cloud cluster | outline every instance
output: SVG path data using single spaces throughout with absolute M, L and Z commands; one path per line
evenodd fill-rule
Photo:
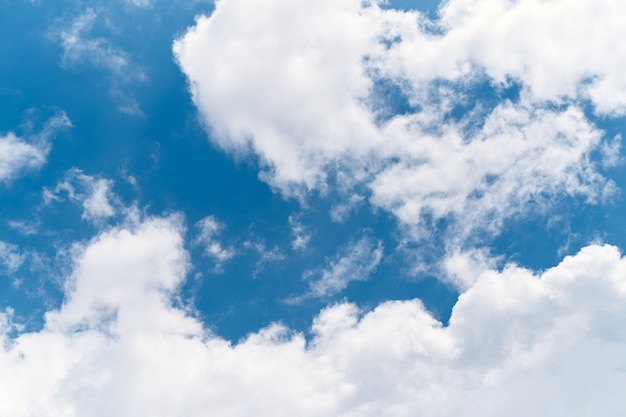
M 65 285 L 65 300 L 61 308 L 47 312 L 43 329 L 10 336 L 18 324 L 9 310 L 0 314 L 0 390 L 3 394 L 0 416 L 133 416 L 140 415 L 317 416 L 477 416 L 617 415 L 626 404 L 619 390 L 626 381 L 623 347 L 626 335 L 621 324 L 626 313 L 626 261 L 613 246 L 590 246 L 540 275 L 516 266 L 482 273 L 471 288 L 459 296 L 447 327 L 436 321 L 418 300 L 387 302 L 366 313 L 353 304 L 345 303 L 327 307 L 314 319 L 310 340 L 274 324 L 233 345 L 205 330 L 200 322 L 172 303 L 188 269 L 188 255 L 183 246 L 181 221 L 176 218 L 149 218 L 104 232 L 88 243 L 74 247 L 74 268 Z
M 208 330 L 179 294 L 191 268 L 182 216 L 142 218 L 138 210 L 119 209 L 109 181 L 72 168 L 54 190 L 45 192 L 49 201 L 66 197 L 82 206 L 82 219 L 98 223 L 126 210 L 128 219 L 71 248 L 71 272 L 64 281 L 62 306 L 46 312 L 41 330 L 24 330 L 10 307 L 0 312 L 0 417 L 71 416 L 262 416 L 343 417 L 620 415 L 626 406 L 621 390 L 625 383 L 626 258 L 613 246 L 591 245 L 546 271 L 536 272 L 511 264 L 496 271 L 486 250 L 453 248 L 442 263 L 461 292 L 446 325 L 438 322 L 419 300 L 387 301 L 366 312 L 348 301 L 328 306 L 315 317 L 306 336 L 275 323 L 233 344 Z M 304 198 L 309 191 L 334 192 L 346 198 L 332 209 L 337 222 L 364 198 L 395 215 L 403 225 L 422 227 L 439 221 L 453 223 L 453 237 L 462 239 L 478 229 L 496 234 L 506 218 L 547 207 L 556 196 L 576 196 L 596 203 L 614 192 L 614 185 L 600 174 L 599 164 L 616 164 L 620 137 L 607 140 L 582 109 L 587 104 L 599 115 L 617 116 L 626 112 L 626 77 L 621 70 L 626 56 L 614 49 L 614 40 L 623 38 L 625 10 L 616 0 L 572 1 L 448 0 L 440 7 L 440 20 L 430 21 L 419 13 L 386 9 L 374 0 L 220 0 L 211 16 L 203 16 L 173 45 L 176 58 L 188 78 L 193 98 L 216 144 L 233 153 L 254 152 L 261 160 L 263 178 L 283 193 Z M 367 235 L 352 241 L 323 267 L 309 273 L 310 290 L 303 298 L 337 295 L 351 282 L 368 279 L 382 261 L 383 243 Z M 127 55 L 103 39 L 87 36 L 97 15 L 90 10 L 58 33 L 66 64 L 89 63 L 124 81 L 137 69 Z M 14 178 L 22 169 L 40 167 L 46 160 L 48 141 L 29 141 L 10 133 L 0 138 L 0 182 Z M 210 215 L 196 225 L 195 243 L 220 265 L 234 256 L 235 250 L 220 243 L 220 222 Z M 286 258 L 281 249 L 260 239 L 241 244 L 261 255 L 255 269 Z M 0 241 L 0 264 L 9 272 L 19 269 L 24 259 L 18 247 Z M 305 249 L 311 234 L 296 218 L 290 218 L 293 249 Z M 49 126 L 70 125 L 62 116 Z M 10 226 L 28 233 L 27 224 Z
M 604 146 L 602 133 L 585 115 L 579 103 L 588 100 L 599 114 L 622 114 L 624 101 L 619 94 L 624 78 L 621 68 L 626 58 L 610 52 L 624 30 L 618 22 L 625 12 L 615 1 L 582 1 L 573 6 L 563 1 L 477 1 L 451 0 L 441 5 L 439 21 L 431 21 L 419 13 L 380 8 L 378 2 L 353 0 L 311 2 L 279 0 L 221 0 L 211 16 L 202 16 L 172 47 L 179 64 L 189 80 L 191 93 L 215 144 L 233 153 L 253 152 L 261 159 L 263 178 L 287 195 L 305 196 L 310 189 L 325 193 L 330 185 L 344 193 L 347 201 L 355 198 L 354 187 L 364 186 L 373 204 L 392 211 L 403 223 L 423 226 L 429 220 L 451 219 L 465 234 L 476 228 L 495 233 L 504 220 L 530 208 L 539 210 L 551 199 L 570 195 L 597 202 L 611 193 L 613 185 L 600 174 L 591 154 Z M 499 95 L 497 104 L 490 101 L 491 93 Z M 510 90 L 518 88 L 517 98 Z
M 505 82 L 511 78 L 520 81 L 535 99 L 561 102 L 578 97 L 590 99 L 597 112 L 605 114 L 623 114 L 626 110 L 626 96 L 623 92 L 626 85 L 626 77 L 621 69 L 626 62 L 626 52 L 614 49 L 614 41 L 626 35 L 626 30 L 620 23 L 626 11 L 621 3 L 611 0 L 594 1 L 585 0 L 572 3 L 565 0 L 548 1 L 534 0 L 521 2 L 481 0 L 475 1 L 451 0 L 444 3 L 441 9 L 441 25 L 447 33 L 439 40 L 438 48 L 429 51 L 437 61 L 458 68 L 464 63 L 471 61 L 479 65 L 497 82 Z M 401 71 L 409 70 L 407 75 L 412 71 L 406 65 Z

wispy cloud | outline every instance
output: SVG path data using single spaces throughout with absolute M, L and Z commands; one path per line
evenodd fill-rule
M 21 253 L 19 249 L 16 245 L 0 241 L 0 265 L 2 265 L 7 273 L 11 274 L 17 271 L 24 262 L 26 257 L 25 254 Z
M 29 236 L 37 234 L 40 227 L 41 226 L 39 222 L 26 221 L 20 220 L 7 220 L 7 225 L 11 228 L 17 231 L 21 234 L 25 236 Z
M 225 263 L 235 256 L 236 252 L 233 247 L 224 247 L 219 239 L 223 225 L 213 216 L 207 216 L 198 222 L 196 225 L 198 232 L 194 239 L 194 243 L 203 247 L 205 256 L 207 256 L 213 259 L 215 263 L 215 271 L 221 271 Z
M 298 217 L 291 215 L 293 216 L 289 216 L 289 224 L 291 228 L 292 241 L 291 242 L 292 249 L 300 251 L 304 250 L 308 245 L 311 238 L 311 234 L 308 230 L 297 218 Z
M 260 273 L 269 264 L 279 262 L 286 259 L 285 253 L 276 245 L 269 247 L 264 239 L 259 239 L 255 240 L 250 240 L 243 242 L 242 246 L 247 250 L 251 250 L 257 253 L 259 257 L 255 264 L 255 267 L 252 276 L 255 280 Z
M 310 281 L 310 289 L 308 293 L 303 296 L 304 298 L 313 297 L 325 297 L 334 295 L 346 289 L 351 282 L 358 281 L 366 281 L 374 273 L 381 261 L 383 256 L 383 243 L 380 241 L 376 241 L 367 236 L 361 238 L 350 243 L 345 247 L 332 259 L 328 261 L 328 265 L 320 270 L 309 270 L 304 273 L 304 278 Z
M 53 190 L 44 189 L 44 200 L 47 204 L 53 201 L 59 202 L 64 200 L 64 195 L 72 202 L 78 203 L 83 207 L 82 219 L 92 222 L 97 223 L 115 215 L 117 211 L 115 206 L 119 205 L 117 198 L 111 189 L 113 184 L 112 180 L 92 176 L 84 174 L 81 170 L 75 168 L 66 172 L 64 180 L 59 182 Z
M 152 4 L 152 0 L 126 0 L 127 2 L 135 6 L 140 7 L 147 7 L 151 5 Z
M 144 69 L 134 61 L 130 55 L 119 47 L 114 45 L 104 37 L 93 36 L 91 32 L 99 17 L 96 10 L 88 8 L 85 12 L 70 22 L 63 22 L 49 33 L 59 43 L 62 49 L 61 63 L 66 68 L 86 66 L 102 70 L 109 76 L 111 84 L 110 94 L 119 104 L 120 112 L 136 115 L 141 114 L 141 109 L 135 98 L 126 91 L 125 85 L 147 81 L 147 75 Z

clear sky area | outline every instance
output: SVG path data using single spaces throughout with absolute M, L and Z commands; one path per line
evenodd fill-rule
M 626 213 L 623 209 L 626 172 L 622 143 L 626 112 L 626 7 L 613 0 L 386 0 L 171 0 L 0 0 L 0 417 L 81 416 L 352 416 L 617 416 L 625 409 L 626 353 Z

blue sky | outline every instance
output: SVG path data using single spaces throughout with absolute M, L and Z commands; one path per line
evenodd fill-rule
M 557 415 L 616 414 L 625 403 L 612 391 L 624 381 L 623 330 L 626 272 L 623 202 L 626 174 L 621 144 L 626 112 L 626 52 L 621 49 L 623 8 L 612 1 L 551 2 L 490 0 L 390 1 L 198 0 L 34 1 L 0 0 L 0 204 L 0 375 L 0 416 L 69 415 L 265 415 L 342 416 Z M 604 381 L 590 391 L 584 380 Z

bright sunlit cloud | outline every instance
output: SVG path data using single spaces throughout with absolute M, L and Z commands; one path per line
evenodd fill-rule
M 511 264 L 502 271 L 486 271 L 476 278 L 476 283 L 459 297 L 447 327 L 433 318 L 418 300 L 387 302 L 366 313 L 350 302 L 333 305 L 320 312 L 313 322 L 311 340 L 276 323 L 233 345 L 210 332 L 182 306 L 173 305 L 177 290 L 185 278 L 189 257 L 183 246 L 182 227 L 178 218 L 147 218 L 138 223 L 107 231 L 74 249 L 74 268 L 65 285 L 66 297 L 61 308 L 47 312 L 43 330 L 8 337 L 14 326 L 10 312 L 0 314 L 4 346 L 0 353 L 0 366 L 4 375 L 0 387 L 5 399 L 0 406 L 0 416 L 62 415 L 131 416 L 138 410 L 148 414 L 201 416 L 210 413 L 244 416 L 250 415 L 359 416 L 428 414 L 433 416 L 526 415 L 577 414 L 583 408 L 610 414 L 626 405 L 616 390 L 624 381 L 622 349 L 626 336 L 620 325 L 626 303 L 626 261 L 614 246 L 590 246 L 540 275 Z M 595 381 L 590 391 L 588 379 Z
M 0 25 L 13 35 L 0 42 L 0 115 L 0 355 L 0 417 L 252 416 L 357 417 L 614 416 L 624 410 L 626 283 L 623 132 L 626 113 L 624 27 L 626 8 L 615 0 L 445 0 L 434 13 L 433 1 L 291 0 L 236 0 L 169 2 L 126 0 L 117 5 L 61 1 L 0 3 Z M 38 123 L 37 113 L 53 115 Z

